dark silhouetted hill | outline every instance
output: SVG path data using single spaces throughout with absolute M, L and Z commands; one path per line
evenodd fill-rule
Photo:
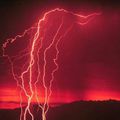
M 83 101 L 75 102 L 67 104 L 64 104 L 60 106 L 55 107 L 51 107 L 48 112 L 47 116 L 47 120 L 120 120 L 120 102 L 118 101 L 111 100 L 107 101 Z M 0 120 L 19 120 L 20 110 L 21 109 L 16 109 L 12 110 L 0 110 Z M 40 120 L 41 112 L 41 111 L 36 104 L 32 108 L 32 112 L 33 112 L 35 116 L 35 120 Z M 28 118 L 28 120 L 32 120 L 30 119 Z

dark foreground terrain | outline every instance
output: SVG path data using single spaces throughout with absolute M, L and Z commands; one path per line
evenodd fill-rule
M 74 102 L 69 104 L 65 104 L 60 106 L 50 108 L 50 109 L 47 115 L 47 120 L 120 120 L 120 102 L 111 100 L 107 101 L 84 101 Z M 19 120 L 20 110 L 21 109 L 16 109 L 12 110 L 0 110 L 0 120 Z M 34 105 L 32 109 L 33 113 L 35 116 L 35 120 L 40 120 L 41 112 L 37 105 Z M 28 120 L 31 120 L 29 117 Z

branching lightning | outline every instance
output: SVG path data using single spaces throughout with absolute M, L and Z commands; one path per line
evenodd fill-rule
M 68 34 L 73 27 L 74 24 L 76 23 L 80 25 L 85 25 L 90 21 L 97 15 L 100 15 L 100 13 L 96 13 L 90 14 L 86 16 L 74 13 L 70 11 L 63 9 L 56 8 L 45 13 L 43 17 L 40 19 L 35 27 L 32 27 L 24 31 L 24 33 L 20 35 L 15 36 L 15 38 L 11 38 L 6 40 L 6 41 L 3 45 L 2 50 L 3 48 L 3 56 L 8 58 L 9 61 L 11 66 L 12 72 L 12 74 L 17 83 L 17 86 L 19 86 L 21 90 L 20 93 L 20 99 L 21 97 L 20 105 L 21 109 L 20 120 L 27 120 L 27 115 L 29 114 L 31 118 L 31 120 L 35 120 L 34 116 L 30 108 L 31 108 L 32 101 L 34 98 L 35 97 L 38 104 L 42 111 L 42 120 L 46 120 L 46 115 L 49 109 L 49 105 L 50 97 L 52 93 L 52 83 L 54 79 L 54 75 L 55 73 L 59 68 L 59 66 L 57 62 L 59 56 L 59 52 L 58 45 L 61 40 Z M 47 26 L 42 27 L 44 23 L 47 22 L 47 17 L 53 17 L 49 15 L 54 14 L 57 12 L 63 13 L 60 21 L 61 21 L 51 41 L 48 46 L 43 49 L 44 43 L 45 45 L 44 41 L 46 33 Z M 11 44 L 18 40 L 18 38 L 24 38 L 25 36 L 30 34 L 33 29 L 35 32 L 30 39 L 30 43 L 32 44 L 29 44 L 27 49 L 25 53 L 24 50 L 16 56 L 9 56 L 6 52 L 6 50 L 9 44 Z M 46 76 L 47 74 L 46 69 L 48 61 L 47 58 L 49 50 L 51 49 L 54 48 L 55 50 L 55 55 L 53 59 L 52 60 L 55 66 L 55 67 L 51 72 L 51 78 L 49 82 L 49 87 L 46 83 Z M 14 61 L 22 59 L 23 56 L 28 56 L 28 61 L 25 63 L 23 63 L 24 65 L 22 72 L 16 75 Z M 60 32 L 62 31 L 64 27 L 65 21 L 64 19 L 66 15 L 70 15 L 76 18 L 65 30 L 66 31 Z M 39 92 L 37 86 L 38 82 L 42 82 L 42 85 L 44 89 L 44 99 L 43 104 L 40 104 L 40 100 L 38 99 L 42 96 L 39 96 Z M 22 97 L 22 92 L 24 92 L 24 93 L 27 98 L 27 105 L 25 108 L 25 110 L 23 110 L 22 105 L 23 100 Z M 42 68 L 40 68 L 40 63 L 41 59 L 43 59 L 44 63 Z M 28 80 L 29 91 L 26 87 L 25 83 Z M 40 58 L 41 51 L 42 51 L 43 57 L 43 58 Z M 34 78 L 35 75 L 38 77 Z

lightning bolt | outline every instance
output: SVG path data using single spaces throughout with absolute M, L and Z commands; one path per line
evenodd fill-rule
M 34 98 L 35 97 L 38 104 L 42 111 L 42 120 L 46 120 L 46 115 L 49 109 L 50 95 L 51 97 L 52 91 L 52 84 L 54 80 L 54 76 L 55 72 L 59 69 L 59 66 L 57 62 L 59 56 L 59 52 L 58 45 L 61 40 L 68 34 L 73 27 L 74 24 L 76 23 L 82 26 L 85 25 L 93 19 L 96 15 L 100 15 L 102 13 L 95 13 L 87 15 L 86 16 L 74 13 L 70 11 L 68 11 L 64 9 L 56 8 L 45 13 L 42 18 L 38 21 L 36 26 L 30 28 L 24 31 L 23 34 L 15 36 L 15 38 L 11 38 L 6 40 L 2 47 L 3 51 L 3 56 L 8 58 L 9 62 L 10 63 L 13 77 L 16 81 L 17 82 L 17 86 L 20 87 L 21 91 L 20 92 L 20 99 L 21 97 L 20 105 L 21 109 L 20 120 L 27 120 L 27 115 L 29 114 L 32 120 L 35 120 L 34 116 L 31 110 L 31 107 L 32 101 Z M 43 49 L 45 36 L 46 36 L 47 27 L 44 25 L 42 24 L 47 24 L 47 18 L 54 13 L 54 14 L 57 12 L 62 13 L 61 21 L 51 41 L 48 46 Z M 7 46 L 8 46 L 16 41 L 20 38 L 23 38 L 28 35 L 29 36 L 33 30 L 34 31 L 35 31 L 30 39 L 30 43 L 27 48 L 22 51 L 16 56 L 9 56 L 6 52 Z M 51 78 L 49 82 L 49 84 L 47 87 L 46 79 L 47 71 L 46 73 L 47 67 L 47 58 L 48 52 L 53 48 L 54 48 L 56 53 L 55 54 L 54 58 L 52 59 L 55 66 L 55 67 L 51 72 Z M 25 56 L 29 56 L 28 58 L 28 62 L 24 63 L 23 68 L 22 66 L 23 71 L 18 75 L 15 71 L 15 66 L 14 64 L 16 60 L 20 60 Z M 44 97 L 43 104 L 40 104 L 40 100 L 39 100 L 41 96 L 38 95 L 39 91 L 38 93 L 37 83 L 41 81 L 42 83 L 43 88 L 44 86 Z M 66 15 L 70 15 L 76 18 L 70 25 L 69 24 L 65 30 L 63 30 L 65 22 L 65 19 L 64 19 Z M 24 93 L 27 98 L 27 105 L 24 111 L 22 105 L 23 101 L 22 92 L 24 92 Z M 28 81 L 29 90 L 25 87 L 26 78 Z M 42 69 L 40 67 L 40 63 L 41 59 L 44 61 Z M 41 58 L 40 58 L 41 50 L 43 54 L 43 58 Z M 37 76 L 35 79 L 34 77 L 34 73 L 38 75 Z M 27 75 L 27 79 L 26 77 Z

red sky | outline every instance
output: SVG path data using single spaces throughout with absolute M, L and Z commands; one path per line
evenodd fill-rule
M 101 11 L 102 13 L 101 15 L 96 17 L 85 26 L 80 26 L 76 23 L 73 28 L 67 36 L 60 42 L 59 49 L 60 50 L 58 62 L 59 66 L 59 70 L 55 74 L 55 80 L 52 87 L 53 91 L 53 95 L 51 97 L 51 102 L 69 102 L 79 100 L 100 100 L 113 99 L 120 100 L 120 61 L 120 33 L 119 35 L 120 27 L 120 10 L 116 8 L 100 9 L 83 11 L 82 14 L 88 14 L 94 11 Z M 19 88 L 16 87 L 16 83 L 11 74 L 10 66 L 5 58 L 0 58 L 1 62 L 0 63 L 0 108 L 11 108 L 18 107 L 20 99 L 19 94 Z M 12 18 L 9 16 L 12 14 L 12 10 L 10 11 L 10 15 L 6 14 L 3 20 L 5 19 L 4 27 L 2 35 L 6 38 L 10 36 L 14 37 L 17 34 L 24 31 L 25 27 L 21 28 L 20 26 L 24 26 L 26 23 L 26 29 L 29 26 L 34 24 L 41 16 L 42 12 L 38 14 L 38 12 L 33 16 L 36 11 L 43 11 L 41 10 L 35 10 L 35 12 L 28 14 L 28 18 L 26 21 L 27 9 L 26 9 L 24 15 L 23 12 L 19 13 L 22 19 L 21 23 L 16 16 L 17 14 L 14 10 Z M 11 54 L 17 54 L 18 50 L 27 45 L 26 43 L 21 42 L 10 45 L 7 51 Z M 21 62 L 17 62 L 16 65 L 21 67 Z M 53 30 L 49 29 L 48 34 L 50 39 L 50 35 L 49 32 Z M 9 21 L 5 18 L 9 17 Z M 71 20 L 70 18 L 70 21 L 66 21 L 68 24 Z M 31 21 L 27 23 L 28 19 Z M 35 99 L 32 101 L 35 102 Z M 78 8 L 77 10 L 76 12 L 78 12 Z M 6 31 L 6 33 L 3 32 Z

